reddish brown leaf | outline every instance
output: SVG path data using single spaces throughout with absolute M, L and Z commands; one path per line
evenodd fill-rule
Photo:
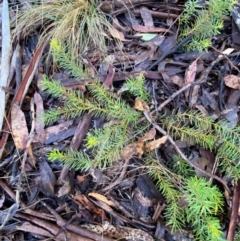
M 96 208 L 86 197 L 87 196 L 81 195 L 76 195 L 73 197 L 75 201 L 79 202 L 81 204 L 81 208 L 83 206 L 90 211 L 94 213 L 103 220 L 107 220 L 107 219 L 103 210 L 101 209 Z
M 144 33 L 157 32 L 161 32 L 173 34 L 173 32 L 171 30 L 163 28 L 157 27 L 150 27 L 134 24 L 133 23 L 132 27 L 135 31 Z
M 115 203 L 110 200 L 109 200 L 103 195 L 98 193 L 92 192 L 87 195 L 91 197 L 92 197 L 107 204 L 109 206 L 116 207 Z
M 87 175 L 81 175 L 83 176 L 77 175 L 77 180 L 79 184 L 83 183 L 86 179 Z

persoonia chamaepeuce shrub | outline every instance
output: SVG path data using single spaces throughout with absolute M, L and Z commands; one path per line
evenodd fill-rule
M 142 113 L 134 109 L 126 102 L 109 91 L 97 80 L 88 81 L 87 88 L 91 95 L 86 99 L 83 93 L 73 90 L 66 90 L 60 83 L 45 76 L 41 83 L 43 90 L 55 97 L 61 99 L 64 95 L 64 105 L 60 108 L 45 111 L 44 120 L 47 125 L 56 121 L 61 116 L 72 118 L 79 116 L 86 112 L 94 116 L 103 116 L 107 122 L 102 128 L 90 130 L 84 144 L 87 151 L 78 151 L 69 149 L 64 152 L 57 150 L 52 151 L 48 156 L 51 161 L 59 160 L 67 167 L 86 171 L 92 168 L 105 168 L 111 165 L 120 158 L 122 149 L 128 144 L 140 139 L 151 126 L 148 122 L 138 123 Z M 223 196 L 216 186 L 210 184 L 210 182 L 202 178 L 197 178 L 193 169 L 179 157 L 173 157 L 174 164 L 171 169 L 165 165 L 164 161 L 156 158 L 155 153 L 146 153 L 143 157 L 144 167 L 155 182 L 157 187 L 165 197 L 168 204 L 164 213 L 167 223 L 175 230 L 180 230 L 184 227 L 188 227 L 194 233 L 194 240 L 209 241 L 223 241 L 219 217 L 223 211 Z M 198 145 L 213 152 L 220 161 L 219 172 L 235 180 L 240 178 L 239 158 L 240 154 L 240 129 L 222 121 L 216 121 L 197 112 L 190 111 L 171 116 L 163 114 L 157 117 L 153 116 L 167 131 L 173 138 L 183 140 L 194 145 Z M 71 50 L 62 46 L 57 40 L 53 40 L 51 45 L 52 53 L 59 66 L 69 71 L 73 77 L 81 79 L 88 76 L 81 65 L 72 56 Z M 124 88 L 135 98 L 142 98 L 146 103 L 150 103 L 150 96 L 144 88 L 144 78 L 141 73 L 138 77 L 129 79 L 125 84 Z M 180 200 L 184 200 L 185 206 L 181 205 Z
M 200 6 L 204 1 L 197 0 L 188 0 L 185 5 L 184 10 L 180 18 L 181 27 L 180 40 L 192 34 L 192 39 L 185 47 L 189 50 L 195 50 L 202 51 L 207 49 L 211 44 L 211 38 L 216 35 L 221 33 L 220 32 L 223 28 L 223 22 L 224 16 L 228 15 L 233 9 L 233 5 L 238 2 L 235 0 L 209 0 L 204 2 L 204 7 Z

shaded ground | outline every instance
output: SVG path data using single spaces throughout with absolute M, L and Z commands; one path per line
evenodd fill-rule
M 41 84 L 43 73 L 58 81 L 68 90 L 84 91 L 86 98 L 92 99 L 87 88 L 88 78 L 76 79 L 65 69 L 51 65 L 51 59 L 47 61 L 46 56 L 49 52 L 49 47 L 37 46 L 41 27 L 34 25 L 24 40 L 20 37 L 19 46 L 14 40 L 11 51 L 17 56 L 12 57 L 9 85 L 3 89 L 8 96 L 5 120 L 0 142 L 2 156 L 0 165 L 1 177 L 0 181 L 1 231 L 1 240 L 186 240 L 195 240 L 190 224 L 180 231 L 172 231 L 164 212 L 170 202 L 159 189 L 155 181 L 150 178 L 139 151 L 131 149 L 130 158 L 123 158 L 114 162 L 112 166 L 102 169 L 92 167 L 89 171 L 77 170 L 70 170 L 58 161 L 50 162 L 47 155 L 54 149 L 65 150 L 70 147 L 75 150 L 86 151 L 85 140 L 86 134 L 96 128 L 102 128 L 111 121 L 87 113 L 69 120 L 62 118 L 53 124 L 44 126 L 41 120 L 44 110 L 61 107 L 65 101 L 64 97 L 59 100 L 42 91 Z M 119 99 L 121 95 L 130 106 L 134 106 L 134 99 L 124 95 L 123 84 L 127 78 L 136 77 L 143 72 L 146 82 L 146 87 L 151 98 L 148 108 L 139 121 L 150 118 L 149 122 L 158 132 L 150 140 L 154 140 L 167 135 L 161 127 L 151 119 L 151 114 L 171 116 L 173 109 L 175 114 L 188 110 L 193 110 L 218 120 L 225 120 L 238 129 L 239 123 L 240 80 L 239 75 L 239 30 L 236 23 L 237 8 L 233 17 L 225 17 L 224 28 L 219 36 L 214 37 L 208 52 L 186 52 L 179 40 L 179 27 L 177 19 L 184 8 L 184 2 L 175 0 L 171 3 L 151 1 L 134 1 L 129 5 L 105 1 L 101 5 L 101 9 L 111 15 L 114 31 L 106 42 L 108 52 L 104 57 L 100 49 L 90 47 L 81 57 L 88 72 L 99 78 L 105 88 Z M 187 161 L 194 166 L 191 170 L 198 177 L 213 178 L 213 184 L 219 187 L 224 197 L 224 210 L 220 216 L 224 237 L 233 241 L 238 215 L 240 180 L 234 180 L 218 170 L 218 159 L 216 153 L 190 140 L 182 140 L 176 137 L 163 141 L 155 148 L 148 147 L 162 160 L 162 165 L 174 171 L 172 155 L 184 153 L 187 157 Z M 16 15 L 16 1 L 10 1 L 10 19 Z M 187 200 L 179 200 L 179 206 L 184 210 Z M 117 40 L 122 49 L 118 49 Z M 239 151 L 239 139 L 236 145 Z M 176 187 L 182 185 L 177 182 Z

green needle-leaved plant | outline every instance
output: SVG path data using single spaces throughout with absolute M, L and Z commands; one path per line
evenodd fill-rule
M 216 157 L 220 159 L 221 172 L 230 178 L 234 178 L 237 181 L 240 177 L 240 164 L 239 160 L 240 152 L 240 126 L 234 126 L 229 123 L 225 121 L 221 121 L 215 122 L 211 117 L 206 117 L 202 114 L 195 111 L 189 111 L 187 112 L 177 114 L 179 115 L 169 116 L 162 116 L 163 124 L 164 126 L 173 137 L 178 138 L 191 144 L 198 144 L 206 149 L 216 152 Z
M 156 183 L 156 185 L 169 203 L 168 204 L 165 210 L 165 218 L 167 219 L 167 223 L 173 230 L 181 230 L 181 228 L 188 226 L 193 230 L 194 240 L 205 241 L 223 241 L 223 234 L 218 216 L 223 212 L 223 196 L 216 186 L 211 186 L 210 182 L 204 179 L 191 176 L 187 177 L 182 177 L 174 173 L 165 167 L 163 163 L 158 161 L 151 156 L 153 155 L 148 155 L 145 159 L 145 163 L 149 174 Z
M 212 0 L 204 1 L 206 7 L 201 7 L 200 2 L 203 2 L 199 0 L 188 0 L 185 5 L 184 11 L 180 18 L 180 22 L 182 25 L 182 30 L 180 36 L 180 40 L 192 34 L 192 40 L 185 46 L 189 50 L 195 50 L 202 51 L 207 49 L 211 44 L 211 38 L 215 35 L 219 34 L 223 27 L 223 18 L 231 12 L 234 4 L 238 2 L 235 0 Z
M 88 169 L 91 167 L 90 163 L 96 167 L 106 167 L 114 161 L 120 158 L 120 152 L 127 143 L 128 139 L 134 134 L 129 131 L 131 126 L 135 126 L 141 114 L 135 110 L 122 100 L 115 98 L 113 94 L 108 91 L 96 80 L 88 83 L 87 87 L 92 96 L 88 99 L 84 98 L 83 94 L 73 90 L 67 90 L 58 82 L 50 79 L 45 75 L 41 83 L 42 89 L 56 98 L 60 98 L 65 97 L 64 104 L 61 108 L 52 109 L 45 112 L 44 117 L 44 123 L 49 124 L 55 122 L 62 116 L 68 119 L 80 116 L 84 113 L 87 112 L 97 117 L 103 117 L 111 121 L 111 123 L 99 130 L 93 130 L 87 137 L 86 145 L 92 152 L 93 158 L 92 162 L 84 153 L 80 154 L 75 151 L 70 151 L 64 154 L 60 154 L 58 150 L 52 152 L 49 157 L 53 160 L 58 159 L 63 162 L 69 167 Z M 75 60 L 71 58 L 71 54 L 54 39 L 51 43 L 52 52 L 60 67 L 68 69 L 73 77 L 80 79 L 84 77 L 86 78 L 88 75 Z
M 188 179 L 184 188 L 184 197 L 187 203 L 186 211 L 186 219 L 188 223 L 192 224 L 195 236 L 196 236 L 196 240 L 213 240 L 218 241 L 223 240 L 222 237 L 223 233 L 221 230 L 220 220 L 215 216 L 223 211 L 223 196 L 216 186 L 210 186 L 210 182 L 200 178 L 194 177 L 189 179 Z
M 124 86 L 134 97 L 139 98 L 145 101 L 149 101 L 150 99 L 149 93 L 145 90 L 145 81 L 144 74 L 143 72 L 136 78 L 132 77 L 128 78 L 124 84 Z
M 161 192 L 164 196 L 168 202 L 168 204 L 165 210 L 165 217 L 167 220 L 167 224 L 172 227 L 173 231 L 177 230 L 181 230 L 184 226 L 184 211 L 178 202 L 181 197 L 181 189 L 183 185 L 183 179 L 179 176 L 172 172 L 161 163 L 154 158 L 153 155 L 149 154 L 144 159 L 147 170 L 150 176 L 155 182 L 157 187 Z
M 143 122 L 139 124 L 138 121 L 142 114 L 134 109 L 122 99 L 110 92 L 97 80 L 86 81 L 89 94 L 86 98 L 84 93 L 73 90 L 66 90 L 62 84 L 45 76 L 41 83 L 43 90 L 59 99 L 64 98 L 64 104 L 59 108 L 46 111 L 44 117 L 45 123 L 49 124 L 57 121 L 59 117 L 72 118 L 79 116 L 86 112 L 94 116 L 100 116 L 106 119 L 106 123 L 102 128 L 90 130 L 87 135 L 85 142 L 86 151 L 67 150 L 63 152 L 56 150 L 52 151 L 48 156 L 51 161 L 58 160 L 70 168 L 79 169 L 86 171 L 93 167 L 106 168 L 121 157 L 121 151 L 128 144 L 140 139 L 150 127 L 149 123 Z M 204 179 L 197 178 L 193 169 L 179 157 L 172 158 L 173 165 L 169 167 L 163 160 L 158 160 L 150 153 L 143 156 L 146 170 L 155 182 L 157 186 L 166 199 L 167 205 L 164 214 L 168 224 L 175 230 L 180 230 L 184 227 L 188 227 L 194 234 L 195 240 L 204 241 L 223 241 L 219 216 L 223 210 L 223 197 L 217 188 Z M 152 117 L 175 139 L 184 141 L 190 145 L 197 145 L 213 152 L 219 160 L 219 173 L 227 176 L 237 181 L 240 177 L 239 159 L 240 153 L 240 128 L 223 121 L 216 121 L 197 112 L 188 111 L 174 115 L 160 115 Z M 78 62 L 72 58 L 72 54 L 68 53 L 69 49 L 64 48 L 54 39 L 51 45 L 54 56 L 60 67 L 67 69 L 73 77 L 81 79 L 88 79 L 88 74 Z M 139 98 L 150 104 L 150 95 L 145 91 L 143 74 L 138 77 L 129 79 L 124 86 L 134 98 Z

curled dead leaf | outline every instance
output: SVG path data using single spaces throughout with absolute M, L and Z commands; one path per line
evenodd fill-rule
M 77 195 L 73 196 L 73 197 L 76 202 L 80 207 L 82 206 L 90 211 L 94 213 L 103 220 L 107 220 L 107 219 L 103 210 L 95 207 L 93 204 L 86 196 L 82 195 Z
M 233 89 L 240 89 L 240 77 L 235 75 L 227 75 L 224 77 L 225 85 Z
M 146 133 L 145 134 L 140 140 L 140 141 L 145 142 L 149 140 L 151 140 L 155 137 L 156 133 L 156 129 L 154 128 L 153 128 Z
M 136 99 L 135 102 L 134 109 L 141 111 L 151 112 L 150 111 L 150 109 L 146 102 L 140 99 Z
M 112 27 L 108 29 L 110 30 L 109 31 L 113 38 L 120 39 L 118 40 L 125 41 L 132 41 L 130 40 L 125 39 L 125 37 L 123 33 L 113 27 Z
M 164 136 L 160 138 L 147 143 L 146 142 L 145 148 L 144 148 L 146 152 L 148 152 L 158 148 L 167 141 L 168 137 L 166 136 Z
M 88 196 L 92 197 L 105 203 L 109 206 L 117 208 L 116 207 L 115 203 L 114 203 L 110 200 L 109 200 L 103 195 L 98 193 L 90 192 L 92 193 L 88 193 Z
M 142 157 L 141 156 L 143 155 L 144 151 L 143 152 L 144 147 L 144 143 L 141 141 L 137 141 L 139 142 L 132 143 L 128 145 L 122 150 L 121 154 L 121 158 L 125 160 L 129 160 L 134 156 Z
M 13 139 L 17 149 L 22 149 L 26 148 L 27 143 L 28 139 L 28 131 L 26 121 L 24 114 L 18 105 L 14 104 L 11 110 L 11 117 L 12 123 L 11 123 Z
M 185 85 L 189 84 L 190 83 L 194 82 L 197 70 L 197 63 L 198 59 L 197 59 L 191 63 L 187 69 L 185 75 Z

